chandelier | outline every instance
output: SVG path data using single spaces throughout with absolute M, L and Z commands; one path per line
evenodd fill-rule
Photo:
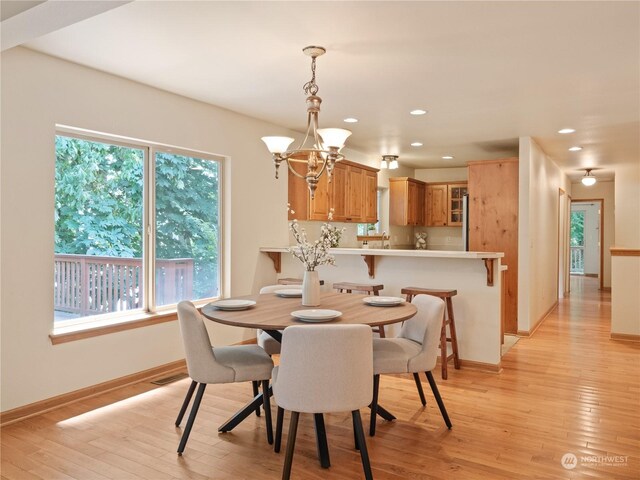
M 339 128 L 318 129 L 318 114 L 320 110 L 321 98 L 317 96 L 318 88 L 316 81 L 316 59 L 326 52 L 325 48 L 317 46 L 309 46 L 303 49 L 304 54 L 311 57 L 311 80 L 303 86 L 303 90 L 307 96 L 307 130 L 304 139 L 296 149 L 288 149 L 294 139 L 290 137 L 271 136 L 261 137 L 272 155 L 275 166 L 275 178 L 278 179 L 278 170 L 281 163 L 286 160 L 289 170 L 296 176 L 306 180 L 312 198 L 314 198 L 316 188 L 322 174 L 326 171 L 329 182 L 336 161 L 344 160 L 344 156 L 340 152 L 347 138 L 352 132 L 348 130 Z M 307 164 L 307 174 L 303 175 L 297 172 L 292 166 L 292 162 L 301 162 Z

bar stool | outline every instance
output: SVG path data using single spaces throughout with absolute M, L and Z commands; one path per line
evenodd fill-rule
M 340 293 L 347 292 L 345 293 L 360 292 L 370 295 L 379 296 L 379 292 L 385 287 L 381 284 L 363 284 L 347 282 L 335 282 L 332 287 Z M 384 338 L 386 337 L 383 325 L 378 327 L 373 327 L 372 329 L 374 333 L 379 333 L 380 338 Z
M 457 290 L 449 290 L 433 289 L 413 287 L 402 288 L 401 293 L 406 295 L 406 301 L 410 303 L 414 296 L 422 294 L 434 296 L 440 298 L 446 302 L 446 314 L 442 325 L 440 341 L 441 357 L 441 376 L 444 381 L 448 376 L 447 370 L 448 362 L 453 359 L 455 369 L 460 369 L 460 365 L 455 324 L 452 301 L 452 297 L 457 295 Z M 450 342 L 452 347 L 452 354 L 447 356 L 447 342 Z M 447 337 L 446 326 L 449 326 L 450 333 L 450 337 Z
M 280 285 L 302 285 L 303 280 L 302 279 L 294 278 L 282 278 L 277 280 L 277 284 Z M 320 285 L 324 285 L 324 280 L 320 280 Z

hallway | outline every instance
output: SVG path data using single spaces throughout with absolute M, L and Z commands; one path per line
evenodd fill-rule
M 412 378 L 384 376 L 381 382 L 380 401 L 399 418 L 394 423 L 379 421 L 375 439 L 367 438 L 375 479 L 478 479 L 501 480 L 528 479 L 639 479 L 640 468 L 640 344 L 609 340 L 610 294 L 597 291 L 597 279 L 572 277 L 572 296 L 563 300 L 531 338 L 522 338 L 503 358 L 503 370 L 499 375 L 469 369 L 451 370 L 447 382 L 435 377 L 454 426 L 448 432 L 431 395 L 427 393 L 427 407 L 421 407 Z M 274 454 L 264 441 L 264 422 L 252 416 L 231 433 L 219 435 L 216 427 L 250 398 L 249 385 L 219 385 L 208 388 L 185 455 L 177 458 L 175 451 L 181 430 L 172 425 L 190 380 L 183 380 L 160 388 L 146 382 L 94 397 L 6 427 L 2 433 L 2 479 L 176 479 L 275 479 L 280 477 L 283 455 Z M 321 470 L 315 456 L 315 442 L 310 417 L 302 415 L 293 468 L 293 479 L 352 479 L 361 477 L 360 459 L 353 447 L 350 416 L 337 414 L 326 416 L 332 468 Z

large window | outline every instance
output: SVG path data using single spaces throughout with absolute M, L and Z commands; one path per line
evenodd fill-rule
M 185 299 L 194 300 L 218 297 L 220 289 L 220 189 L 221 163 L 218 159 L 147 145 L 126 144 L 59 134 L 56 138 L 55 218 L 54 319 L 57 326 L 92 320 L 92 316 L 107 314 L 115 316 L 124 312 L 152 312 Z

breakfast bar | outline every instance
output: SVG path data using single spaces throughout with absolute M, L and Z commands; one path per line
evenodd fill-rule
M 501 263 L 504 253 L 490 252 L 336 248 L 330 251 L 336 257 L 335 266 L 322 265 L 317 268 L 320 277 L 325 283 L 322 290 L 330 292 L 333 283 L 346 281 L 362 283 L 379 283 L 385 285 L 381 295 L 401 296 L 401 289 L 408 286 L 443 289 L 457 289 L 458 295 L 453 299 L 456 316 L 456 324 L 460 359 L 463 367 L 473 367 L 496 372 L 500 371 L 501 342 L 502 289 L 501 272 L 504 268 Z M 278 277 L 302 277 L 304 268 L 301 262 L 290 254 L 287 247 L 264 247 L 259 250 L 273 260 L 273 267 Z M 396 335 L 397 325 L 388 329 L 389 335 Z

